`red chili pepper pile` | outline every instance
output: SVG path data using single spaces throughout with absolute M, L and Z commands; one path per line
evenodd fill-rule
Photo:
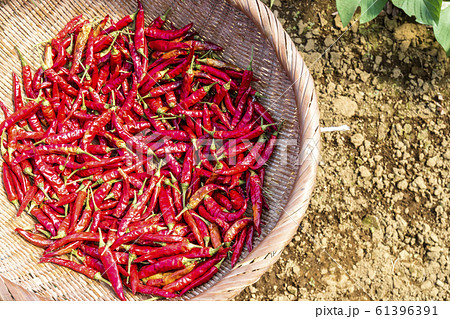
M 120 300 L 125 300 L 124 286 L 133 292 L 168 298 L 178 297 L 193 288 L 206 282 L 216 274 L 227 255 L 231 255 L 232 266 L 236 263 L 246 244 L 251 251 L 254 233 L 261 234 L 261 213 L 266 206 L 262 190 L 266 163 L 274 149 L 278 131 L 271 116 L 257 100 L 257 93 L 250 83 L 255 80 L 251 65 L 245 70 L 220 60 L 211 52 L 223 50 L 218 45 L 200 40 L 189 24 L 180 29 L 165 28 L 165 16 L 158 17 L 148 26 L 144 27 L 144 10 L 139 2 L 138 12 L 115 22 L 108 16 L 96 24 L 77 15 L 45 46 L 42 66 L 33 73 L 21 54 L 24 98 L 19 78 L 13 73 L 13 97 L 15 112 L 11 113 L 0 101 L 5 119 L 0 125 L 4 185 L 8 198 L 18 209 L 18 216 L 25 212 L 35 219 L 34 230 L 15 229 L 17 233 L 32 244 L 45 248 L 41 261 L 65 266 L 91 278 L 109 282 Z M 77 258 L 60 258 L 64 255 L 73 255 Z

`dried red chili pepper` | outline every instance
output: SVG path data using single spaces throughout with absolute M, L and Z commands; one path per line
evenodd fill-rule
M 6 163 L 3 163 L 3 179 L 6 193 L 9 201 L 17 208 L 19 208 L 20 204 L 19 204 L 17 192 L 13 183 L 12 180 L 11 174 L 13 174 L 9 168 Z
M 133 22 L 136 16 L 137 12 L 132 14 L 131 14 L 124 17 L 122 19 L 115 23 L 113 25 L 106 29 L 101 32 L 100 35 L 108 34 L 112 32 L 121 30 Z
M 4 120 L 0 125 L 0 131 L 1 133 L 17 123 L 22 120 L 26 119 L 33 114 L 35 114 L 39 107 L 40 107 L 39 103 L 38 103 L 34 101 L 29 101 L 26 106 L 18 110 L 9 117 Z
M 112 252 L 110 248 L 104 244 L 101 234 L 101 230 L 99 238 L 100 239 L 99 244 L 99 251 L 100 259 L 106 271 L 107 276 L 112 285 L 113 288 L 120 300 L 127 301 L 124 295 L 123 284 L 119 274 L 119 270 Z
M 260 226 L 260 221 L 262 213 L 263 207 L 262 183 L 257 174 L 251 171 L 250 180 L 250 195 L 252 203 L 253 217 L 253 223 L 256 231 L 259 235 L 261 231 Z
M 222 240 L 219 228 L 217 224 L 215 223 L 209 223 L 208 226 L 209 234 L 210 232 L 211 243 L 214 249 L 215 248 L 221 247 L 222 243 Z
M 164 220 L 169 230 L 171 230 L 175 224 L 175 220 L 176 214 L 172 196 L 170 193 L 170 188 L 162 186 L 160 191 L 159 198 L 159 206 Z
M 261 153 L 260 157 L 258 157 L 255 164 L 250 167 L 252 170 L 256 170 L 260 168 L 268 161 L 272 154 L 274 150 L 276 144 L 278 133 L 278 131 L 275 131 L 270 137 L 268 141 L 267 140 L 266 145 L 263 152 Z
M 57 233 L 55 228 L 53 224 L 49 218 L 45 215 L 41 209 L 37 208 L 33 208 L 32 210 L 31 208 L 30 214 L 36 218 L 39 222 L 41 224 L 53 235 L 51 236 L 56 236 Z
M 224 243 L 229 245 L 234 238 L 235 238 L 238 233 L 250 223 L 254 220 L 252 218 L 244 217 L 234 222 L 226 232 L 224 236 L 223 241 Z
M 53 263 L 62 266 L 66 267 L 82 274 L 92 279 L 103 281 L 105 281 L 103 278 L 101 273 L 97 270 L 89 267 L 82 264 L 79 264 L 70 260 L 58 258 L 52 258 L 42 257 L 39 262 L 42 263 Z M 110 283 L 106 281 L 108 284 Z
M 87 24 L 82 27 L 80 32 L 78 33 L 73 54 L 72 53 L 73 58 L 70 73 L 72 75 L 79 73 L 80 69 L 81 60 L 85 46 L 88 40 L 90 32 L 91 32 L 91 26 Z
M 37 234 L 34 234 L 28 231 L 24 230 L 20 228 L 17 228 L 14 230 L 26 240 L 36 246 L 45 248 L 49 246 L 53 243 L 53 240 L 47 238 Z
M 82 14 L 79 15 L 73 18 L 65 25 L 63 29 L 59 31 L 57 35 L 54 37 L 52 41 L 60 41 L 64 39 L 69 33 L 73 32 L 73 29 L 76 25 L 82 18 L 83 17 Z
M 27 191 L 24 196 L 24 198 L 19 208 L 18 209 L 16 216 L 19 217 L 21 214 L 32 200 L 34 197 L 38 189 L 38 187 L 33 185 Z
M 72 97 L 76 97 L 78 93 L 78 91 L 71 85 L 60 75 L 56 73 L 54 69 L 46 69 L 42 68 L 44 69 L 44 73 L 51 82 L 56 83 L 57 83 L 58 87 L 62 89 L 65 93 Z
M 234 267 L 234 266 L 238 260 L 242 253 L 245 241 L 247 234 L 247 228 L 244 228 L 241 232 L 233 248 L 233 251 L 231 259 L 231 266 Z
M 153 278 L 153 277 L 158 275 L 155 275 L 146 281 L 146 286 L 162 287 L 171 283 L 191 272 L 198 264 L 199 263 L 195 261 L 188 265 L 186 268 L 182 269 L 172 272 L 165 273 L 164 275 L 160 276 L 157 278 Z
M 184 207 L 183 211 L 196 209 L 197 207 L 206 195 L 216 190 L 222 190 L 226 192 L 226 188 L 222 186 L 215 184 L 209 184 L 204 186 L 203 186 L 194 193 L 189 200 L 189 201 L 185 208 Z
M 134 43 L 136 51 L 140 54 L 147 60 L 147 56 L 145 56 L 144 51 L 144 44 L 145 46 L 144 39 L 144 10 L 140 1 L 138 1 L 138 10 L 135 21 L 135 28 Z
M 229 191 L 229 195 L 232 206 L 233 209 L 237 210 L 241 209 L 244 205 L 245 202 L 245 198 L 236 190 L 234 189 Z
M 138 219 L 145 209 L 145 206 L 149 200 L 155 187 L 157 182 L 155 177 L 153 178 L 148 187 L 144 190 L 143 194 L 139 197 L 135 203 L 133 203 L 124 216 L 123 216 L 119 225 L 118 232 L 119 236 L 125 235 L 125 231 L 131 221 Z
M 111 247 L 112 250 L 114 250 L 121 245 L 131 241 L 135 240 L 144 234 L 148 234 L 155 233 L 161 230 L 161 226 L 160 226 L 156 224 L 152 225 L 148 225 L 138 229 L 136 229 L 125 234 L 120 236 L 113 244 Z
M 56 241 L 50 246 L 48 247 L 47 251 L 51 251 L 61 247 L 71 242 L 78 241 L 87 241 L 98 242 L 100 239 L 100 235 L 97 233 L 84 232 L 80 232 L 78 233 L 73 233 L 66 236 Z
M 244 71 L 244 70 L 237 66 L 233 64 L 229 63 L 223 61 L 210 58 L 204 58 L 202 59 L 197 59 L 197 62 L 201 63 L 205 63 L 205 64 L 213 67 L 216 68 L 223 69 L 221 68 L 227 69 L 234 70 L 232 71 L 240 72 Z
M 226 175 L 235 175 L 239 173 L 241 173 L 248 170 L 250 166 L 252 166 L 256 161 L 259 156 L 260 153 L 264 146 L 265 137 L 262 134 L 250 151 L 245 157 L 245 158 L 240 161 L 234 166 L 227 169 L 223 169 L 219 170 L 216 171 L 217 174 Z
M 29 65 L 18 49 L 19 48 L 15 47 L 16 50 L 20 59 L 22 68 L 22 77 L 24 89 L 27 97 L 30 98 L 36 98 L 32 86 L 32 73 L 31 69 Z
M 206 271 L 212 267 L 220 260 L 224 257 L 223 254 L 219 254 L 201 263 L 192 271 L 188 274 L 172 283 L 169 284 L 163 287 L 163 290 L 170 292 L 176 292 L 181 290 L 187 286 L 199 277 L 203 275 Z
M 181 255 L 177 255 L 165 258 L 164 258 L 159 261 L 155 263 L 141 268 L 138 274 L 140 279 L 145 278 L 158 273 L 166 272 L 172 270 L 182 269 L 187 267 L 190 263 L 196 261 L 198 258 L 187 258 Z
M 180 296 L 187 292 L 187 291 L 199 286 L 209 281 L 219 270 L 223 261 L 226 259 L 224 258 L 223 257 L 220 261 L 206 271 L 199 277 L 192 281 L 179 292 Z

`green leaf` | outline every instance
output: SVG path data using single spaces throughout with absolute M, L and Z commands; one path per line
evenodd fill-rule
M 343 25 L 344 27 L 348 25 L 354 13 L 359 5 L 359 1 L 345 0 L 336 0 L 336 6 Z
M 342 21 L 343 26 L 347 26 L 349 23 L 354 13 L 358 7 L 361 7 L 361 12 L 360 23 L 365 23 L 370 21 L 376 17 L 382 11 L 384 7 L 388 0 L 337 0 L 336 3 L 337 9 Z
M 410 16 L 415 16 L 417 22 L 435 27 L 439 23 L 441 10 L 442 0 L 392 0 L 393 4 L 401 9 Z
M 442 46 L 446 52 L 448 57 L 449 55 L 450 57 L 450 6 L 442 10 L 440 14 L 440 19 L 438 25 L 435 27 L 433 27 L 436 39 Z
M 388 0 L 366 0 L 361 2 L 361 12 L 360 23 L 365 23 L 370 21 L 379 15 L 380 12 L 382 11 Z

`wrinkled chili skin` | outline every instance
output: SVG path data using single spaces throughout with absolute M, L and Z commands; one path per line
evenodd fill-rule
M 187 291 L 199 286 L 207 282 L 219 271 L 221 264 L 222 263 L 224 259 L 223 259 L 218 263 L 210 268 L 189 284 L 182 289 L 179 293 L 179 295 L 182 295 L 187 292 Z
M 67 196 L 70 194 L 69 193 L 66 186 L 64 182 L 54 170 L 51 166 L 44 162 L 40 156 L 36 156 L 35 159 L 37 165 L 41 173 L 48 181 L 53 189 L 57 192 L 58 196 Z
M 260 225 L 263 206 L 262 183 L 257 174 L 252 174 L 250 177 L 250 193 L 252 205 L 253 217 L 253 223 L 256 231 L 259 235 L 261 231 Z
M 187 258 L 182 255 L 177 255 L 169 257 L 163 258 L 159 261 L 155 263 L 141 268 L 138 274 L 140 279 L 159 273 L 174 270 L 185 268 L 187 264 L 193 260 Z
M 6 163 L 4 161 L 3 166 L 3 173 L 4 185 L 7 196 L 9 201 L 12 203 L 18 208 L 20 204 L 19 204 L 17 192 L 13 183 L 12 180 L 11 174 L 13 174 Z
M 32 234 L 31 232 L 24 230 L 20 228 L 16 228 L 15 231 L 18 233 L 25 239 L 34 245 L 39 247 L 46 248 L 52 244 L 53 240 L 47 238 L 37 234 Z
M 41 258 L 40 263 L 53 263 L 69 268 L 78 272 L 85 275 L 90 278 L 93 279 L 99 276 L 100 274 L 98 271 L 92 268 L 86 266 L 82 264 L 79 264 L 73 261 L 59 258 L 52 258 L 45 257 Z
M 221 190 L 226 191 L 226 189 L 222 186 L 215 184 L 207 184 L 196 191 L 191 197 L 188 204 L 187 205 L 188 209 L 193 209 L 197 208 L 197 207 L 206 195 L 216 190 Z
M 217 254 L 217 255 L 207 260 L 200 264 L 192 271 L 188 274 L 172 283 L 169 284 L 163 287 L 163 290 L 174 293 L 181 290 L 187 286 L 193 281 L 204 274 L 208 270 L 216 264 L 219 260 L 223 258 L 224 254 Z
M 235 238 L 238 233 L 250 223 L 251 223 L 253 219 L 251 218 L 245 217 L 243 218 L 238 220 L 232 225 L 230 227 L 227 231 L 224 236 L 224 243 L 231 243 L 231 241 Z
M 114 257 L 111 250 L 106 246 L 102 246 L 104 247 L 99 247 L 99 251 L 100 259 L 104 267 L 105 267 L 107 276 L 120 300 L 126 301 L 124 293 L 123 284 L 119 274 L 119 270 Z
M 235 265 L 241 255 L 242 252 L 244 247 L 245 240 L 247 236 L 247 228 L 244 228 L 239 235 L 238 239 L 235 244 L 233 248 L 233 251 L 231 259 L 231 263 L 232 267 Z

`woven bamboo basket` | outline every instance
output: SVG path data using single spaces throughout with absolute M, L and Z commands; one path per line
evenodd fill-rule
M 201 300 L 229 300 L 247 286 L 257 281 L 279 258 L 284 247 L 291 241 L 307 209 L 315 182 L 320 150 L 319 112 L 312 78 L 294 44 L 270 10 L 258 0 L 153 0 L 143 1 L 147 23 L 170 7 L 169 21 L 178 27 L 193 21 L 195 30 L 204 38 L 223 46 L 223 59 L 244 67 L 248 66 L 252 46 L 254 50 L 253 68 L 257 78 L 262 79 L 254 85 L 265 97 L 261 100 L 277 121 L 283 121 L 279 142 L 267 168 L 264 188 L 270 210 L 265 212 L 262 219 L 262 235 L 256 239 L 251 253 L 244 251 L 241 261 L 232 269 L 229 263 L 223 264 L 218 274 L 208 283 L 185 295 L 182 299 Z M 112 290 L 106 285 L 91 280 L 70 270 L 49 264 L 37 264 L 43 251 L 27 243 L 13 232 L 16 227 L 29 227 L 31 220 L 28 216 L 15 219 L 15 209 L 8 201 L 2 186 L 0 196 L 0 300 L 117 300 Z M 20 63 L 14 51 L 15 44 L 35 68 L 39 65 L 41 48 L 35 45 L 51 38 L 71 17 L 83 13 L 85 17 L 92 18 L 108 14 L 115 20 L 135 11 L 136 4 L 135 0 L 91 1 L 65 0 L 31 1 L 12 0 L 0 2 L 0 97 L 11 109 L 11 70 L 20 75 Z M 142 300 L 148 297 L 127 295 L 129 300 Z

